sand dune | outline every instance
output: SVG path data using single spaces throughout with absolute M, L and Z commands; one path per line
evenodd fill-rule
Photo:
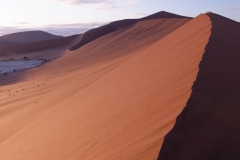
M 165 18 L 190 18 L 192 17 L 188 17 L 179 15 L 164 11 L 160 11 L 160 12 L 153 14 L 139 19 L 144 20 L 154 19 Z
M 200 15 L 193 19 L 165 12 L 160 12 L 146 17 L 135 23 L 136 20 L 126 20 L 113 22 L 106 26 L 87 32 L 90 37 L 85 38 L 80 35 L 7 47 L 0 58 L 6 58 L 6 55 L 28 55 L 33 59 L 40 57 L 45 57 L 53 60 L 40 67 L 0 76 L 0 159 L 9 160 L 51 160 L 55 159 L 60 160 L 157 160 L 179 160 L 212 159 L 223 160 L 240 158 L 239 149 L 240 140 L 239 115 L 239 79 L 240 27 L 239 23 L 210 12 Z M 78 43 L 73 52 L 67 49 Z M 60 58 L 52 59 L 61 53 Z
M 139 22 L 146 20 L 156 19 L 169 18 L 190 18 L 170 13 L 163 11 L 151 15 L 143 18 L 137 19 L 129 19 L 112 22 L 104 26 L 103 26 L 90 30 L 83 34 L 83 36 L 81 40 L 77 44 L 70 48 L 71 51 L 75 50 L 96 39 L 103 36 L 120 29 L 125 27 L 130 26 Z
M 22 32 L 14 33 L 6 35 L 0 36 L 0 46 L 2 46 L 7 45 L 5 46 L 20 44 L 34 42 L 47 40 L 59 38 L 62 36 L 58 36 L 42 31 L 25 31 L 27 32 Z
M 1 86 L 0 117 L 0 127 L 2 131 L 0 138 L 0 157 L 7 159 L 29 160 L 34 159 L 76 159 L 123 160 L 156 159 L 164 137 L 172 128 L 176 118 L 185 106 L 191 93 L 191 88 L 198 72 L 198 65 L 202 57 L 210 35 L 211 23 L 210 18 L 204 14 L 192 20 L 188 18 L 178 18 L 145 20 L 134 25 L 120 29 L 97 39 L 72 52 L 67 51 L 64 56 L 41 67 L 0 77 L 1 81 L 12 82 L 12 84 Z
M 200 69 L 196 80 L 192 88 L 192 92 L 185 109 L 179 116 L 173 130 L 167 135 L 160 153 L 159 160 L 164 160 L 175 159 L 173 160 L 212 159 L 220 160 L 233 159 L 235 160 L 240 159 L 240 155 L 239 151 L 240 141 L 239 137 L 240 133 L 240 119 L 239 115 L 240 111 L 240 103 L 239 98 L 240 92 L 239 83 L 240 79 L 239 75 L 240 69 L 239 64 L 240 54 L 240 25 L 239 23 L 218 15 L 211 13 L 207 13 L 211 20 L 212 26 L 210 39 L 199 67 Z
M 65 47 L 69 48 L 72 45 L 76 43 L 74 43 L 75 41 L 73 40 L 79 39 L 77 38 L 81 35 L 73 35 L 75 36 L 64 37 L 41 41 L 28 43 L 15 45 L 7 46 L 0 47 L 0 57 L 5 56 L 17 55 L 18 54 L 29 53 L 39 51 L 47 50 L 57 48 Z
M 13 45 L 18 43 L 16 43 L 11 41 L 3 40 L 0 39 L 0 47 L 4 46 L 8 46 Z

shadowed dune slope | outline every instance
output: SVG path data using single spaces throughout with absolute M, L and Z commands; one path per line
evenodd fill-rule
M 11 42 L 13 41 L 1 40 L 0 38 L 0 47 L 4 46 L 8 46 L 13 45 L 18 43 Z
M 138 22 L 146 20 L 156 19 L 163 18 L 190 18 L 170 13 L 163 11 L 151 15 L 143 18 L 137 19 L 129 19 L 121 20 L 109 23 L 107 25 L 92 29 L 84 33 L 82 39 L 77 44 L 70 48 L 71 51 L 75 50 L 96 39 L 100 37 L 115 31 L 120 29 L 137 23 Z
M 74 40 L 78 38 L 81 35 L 76 35 L 72 36 L 66 37 L 51 39 L 52 40 L 47 40 L 35 42 L 22 44 L 7 46 L 0 47 L 0 56 L 6 56 L 19 54 L 23 53 L 27 53 L 39 51 L 45 50 L 52 49 L 56 48 L 69 46 L 71 44 L 73 45 Z
M 240 124 L 239 126 L 240 118 L 240 84 L 239 86 L 240 78 L 240 44 L 240 24 L 236 22 L 221 16 L 211 13 L 206 14 L 211 18 L 212 24 L 211 36 L 202 60 L 199 67 L 199 72 L 196 80 L 192 88 L 192 93 L 184 110 L 179 116 L 173 129 L 166 137 L 162 148 L 160 152 L 159 160 L 208 160 L 235 160 L 240 159 Z
M 63 57 L 44 66 L 35 69 L 35 74 L 43 72 L 52 66 L 49 72 L 50 77 L 42 75 L 40 79 L 21 83 L 31 83 L 26 90 L 20 92 L 15 101 L 4 100 L 5 107 L 1 109 L 1 122 L 6 122 L 1 124 L 1 134 L 6 137 L 0 144 L 0 158 L 11 160 L 43 159 L 48 160 L 56 159 L 113 160 L 156 160 L 164 137 L 174 125 L 176 116 L 182 111 L 190 95 L 192 86 L 198 71 L 198 65 L 201 59 L 210 34 L 211 25 L 209 17 L 205 15 L 200 15 L 151 46 L 140 50 L 127 49 L 122 46 L 122 50 L 117 52 L 121 45 L 127 38 L 117 41 L 120 43 L 111 43 L 106 39 L 120 37 L 128 30 L 114 32 L 88 44 L 74 52 L 67 52 Z M 24 123 L 12 136 L 7 135 L 9 130 L 14 130 L 18 118 L 22 118 L 20 123 Z M 45 82 L 47 87 L 40 87 L 34 90 L 30 85 Z M 136 39 L 135 45 L 143 43 L 144 38 Z M 151 42 L 150 37 L 145 35 L 147 43 Z M 84 55 L 86 56 L 85 63 L 79 65 L 79 61 L 83 62 Z M 135 52 L 130 56 L 119 56 L 122 55 L 130 55 L 128 52 Z M 31 70 L 28 76 L 35 75 Z M 142 24 L 142 29 L 148 27 Z M 17 86 L 11 85 L 12 90 Z M 89 59 L 91 54 L 94 60 Z M 25 122 L 31 119 L 31 123 Z M 97 52 L 100 54 L 97 59 Z M 21 107 L 16 110 L 16 106 Z
M 9 45 L 13 45 L 27 43 L 41 41 L 53 39 L 59 38 L 62 36 L 58 36 L 42 31 L 25 31 L 27 32 L 22 32 L 14 33 L 2 36 L 0 36 L 0 45 L 1 43 L 3 47 L 3 44 Z

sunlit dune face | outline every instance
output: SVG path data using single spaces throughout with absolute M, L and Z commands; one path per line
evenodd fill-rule
M 240 105 L 239 94 L 240 68 L 239 23 L 213 13 L 200 14 L 199 8 L 205 10 L 215 6 L 212 1 L 206 0 L 199 1 L 185 0 L 180 2 L 148 0 L 23 0 L 0 0 L 0 123 L 0 160 L 148 160 L 219 159 L 240 159 L 239 144 L 240 124 Z M 164 10 L 179 8 L 181 12 L 176 10 L 172 13 L 165 11 L 159 11 L 159 5 Z M 220 3 L 227 8 L 227 2 Z M 205 7 L 200 7 L 202 3 L 206 3 Z M 234 9 L 237 14 L 240 10 Z

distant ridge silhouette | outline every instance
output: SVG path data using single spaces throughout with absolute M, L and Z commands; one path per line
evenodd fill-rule
M 63 36 L 58 36 L 42 31 L 36 30 L 38 31 L 33 31 L 19 32 L 6 35 L 0 36 L 0 44 L 1 46 L 6 45 L 12 45 L 28 43 L 40 41 L 53 39 L 60 38 Z
M 186 17 L 171 13 L 163 11 L 161 11 L 154 14 L 138 19 L 128 19 L 116 21 L 112 22 L 108 24 L 107 25 L 92 29 L 84 33 L 82 39 L 75 45 L 70 48 L 71 51 L 73 51 L 96 39 L 110 33 L 120 29 L 137 23 L 138 22 L 146 20 L 156 19 L 163 18 L 189 18 L 191 17 Z

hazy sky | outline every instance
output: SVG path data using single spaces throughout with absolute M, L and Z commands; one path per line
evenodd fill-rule
M 43 30 L 54 34 L 63 35 L 71 35 L 83 32 L 87 30 L 108 23 L 106 22 L 129 18 L 138 18 L 164 10 L 170 12 L 186 16 L 194 17 L 201 13 L 209 11 L 216 13 L 235 20 L 236 21 L 240 22 L 240 0 L 0 0 L 0 35 L 3 35 L 16 32 L 30 30 Z

